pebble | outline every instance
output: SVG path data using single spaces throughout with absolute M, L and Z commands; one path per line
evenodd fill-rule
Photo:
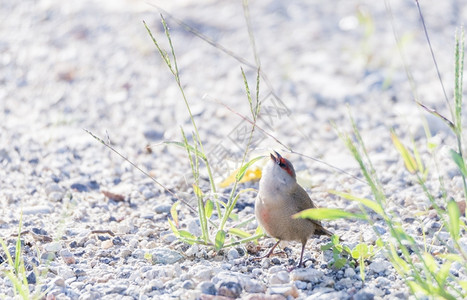
M 198 281 L 207 281 L 211 279 L 212 275 L 212 269 L 210 268 L 203 267 L 194 274 L 193 278 Z
M 193 281 L 191 280 L 187 280 L 182 283 L 182 288 L 187 289 L 194 289 L 195 287 L 195 285 Z
M 36 282 L 36 276 L 34 271 L 30 271 L 27 275 L 26 279 L 27 279 L 28 284 L 36 284 L 37 280 Z
M 321 280 L 324 276 L 324 272 L 320 270 L 314 269 L 308 268 L 310 269 L 297 269 L 292 271 L 291 274 L 291 279 L 295 281 L 298 280 L 307 282 L 311 282 L 315 283 Z
M 272 274 L 269 278 L 269 283 L 272 284 L 281 284 L 288 283 L 290 279 L 289 277 L 289 273 L 286 271 L 279 271 L 279 272 Z
M 386 271 L 391 265 L 391 263 L 385 260 L 380 259 L 372 262 L 367 268 L 375 273 L 380 273 Z
M 59 253 L 60 256 L 67 265 L 74 264 L 76 263 L 76 259 L 71 252 L 67 249 L 61 249 Z
M 174 263 L 183 259 L 183 257 L 179 252 L 164 248 L 159 248 L 155 249 L 150 251 L 150 252 L 152 256 L 152 262 L 155 264 L 174 264 Z
M 204 294 L 212 295 L 216 295 L 216 293 L 217 291 L 215 286 L 214 283 L 213 283 L 209 281 L 206 281 L 202 282 L 197 285 L 197 289 L 198 289 Z
M 104 241 L 101 244 L 101 248 L 104 249 L 108 249 L 112 247 L 113 247 L 113 243 L 112 240 L 109 239 Z
M 347 289 L 351 287 L 352 287 L 353 283 L 352 279 L 348 278 L 344 278 L 335 283 L 335 288 L 338 290 Z
M 231 250 L 230 248 L 227 254 L 227 258 L 230 262 L 231 261 L 240 257 L 239 253 L 238 252 L 235 248 L 231 248 Z
M 353 299 L 355 300 L 373 300 L 375 296 L 375 295 L 363 289 L 359 291 L 353 296 Z
M 37 206 L 27 207 L 23 208 L 23 212 L 22 210 L 23 215 L 33 215 L 46 214 L 50 214 L 53 212 L 53 208 L 51 206 L 43 205 L 41 206 Z
M 65 280 L 67 280 L 71 278 L 75 278 L 76 276 L 72 269 L 70 267 L 66 266 L 67 267 L 59 267 L 58 270 L 58 275 L 59 275 Z
M 262 269 L 268 269 L 270 267 L 271 263 L 270 259 L 268 258 L 263 258 L 261 262 L 261 265 Z
M 163 204 L 156 206 L 154 210 L 155 212 L 159 214 L 166 213 L 170 213 L 171 208 L 172 206 L 170 205 Z
M 242 292 L 242 288 L 240 284 L 236 282 L 224 282 L 222 283 L 221 283 L 217 291 L 218 296 L 219 295 L 224 296 L 232 298 L 238 298 Z
M 356 274 L 355 270 L 352 268 L 346 268 L 344 275 L 346 277 L 347 277 L 351 278 L 355 276 Z
M 258 281 L 258 280 L 253 279 L 249 279 L 244 281 L 244 288 L 245 292 L 250 293 L 262 293 L 266 291 L 266 286 Z
M 65 287 L 65 280 L 61 277 L 57 277 L 53 280 L 53 284 L 61 287 Z
M 287 298 L 282 295 L 276 295 L 278 294 L 272 295 L 267 295 L 263 293 L 259 293 L 255 294 L 250 294 L 248 295 L 243 299 L 248 300 L 287 300 L 285 299 Z
M 282 295 L 286 297 L 290 296 L 294 298 L 296 298 L 299 296 L 299 292 L 295 285 L 291 284 L 287 284 L 285 285 L 271 285 L 269 288 L 269 293 L 272 294 L 278 294 Z
M 62 248 L 60 242 L 51 242 L 49 243 L 44 245 L 44 250 L 48 252 L 52 252 L 56 253 L 60 251 Z
M 70 188 L 77 191 L 78 192 L 88 192 L 89 190 L 87 186 L 83 184 L 79 183 L 75 183 L 71 185 Z
M 324 293 L 326 294 L 314 295 L 310 296 L 310 299 L 325 300 L 332 300 L 336 299 L 343 300 L 350 299 L 350 297 L 346 292 L 340 291 L 332 291 L 334 292 Z

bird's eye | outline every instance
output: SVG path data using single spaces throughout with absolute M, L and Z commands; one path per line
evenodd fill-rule
M 280 161 L 279 165 L 282 169 L 283 168 L 286 166 L 285 163 L 281 162 Z

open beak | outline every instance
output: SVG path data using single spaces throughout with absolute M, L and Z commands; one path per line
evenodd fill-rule
M 278 164 L 279 164 L 281 158 L 282 158 L 280 154 L 275 151 L 274 152 L 276 156 L 274 156 L 271 152 L 270 156 L 273 161 Z

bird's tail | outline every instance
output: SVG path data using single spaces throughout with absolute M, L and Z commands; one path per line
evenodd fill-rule
M 319 235 L 323 235 L 332 236 L 333 234 L 333 233 L 321 226 L 317 226 L 317 227 L 314 232 L 314 234 Z

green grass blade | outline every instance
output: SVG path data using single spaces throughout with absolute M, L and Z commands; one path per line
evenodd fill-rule
M 171 206 L 170 213 L 172 218 L 176 226 L 177 225 L 178 227 L 178 215 L 177 208 L 180 202 L 178 201 L 177 201 Z
M 224 230 L 219 230 L 216 235 L 215 240 L 215 247 L 216 251 L 219 251 L 224 245 L 226 233 Z
M 168 144 L 173 145 L 189 150 L 195 154 L 204 161 L 206 161 L 206 157 L 203 152 L 199 151 L 196 151 L 194 147 L 188 144 L 183 143 L 185 142 L 171 141 L 164 141 L 164 144 Z
M 449 227 L 449 231 L 453 239 L 456 241 L 459 239 L 460 229 L 460 213 L 459 208 L 457 204 L 454 200 L 450 200 L 447 205 L 447 209 L 449 217 L 449 221 L 448 225 Z
M 366 220 L 366 216 L 363 214 L 357 214 L 344 211 L 339 209 L 325 208 L 311 208 L 313 209 L 308 209 L 300 212 L 292 216 L 293 218 L 297 218 L 317 220 L 334 220 L 344 218 L 356 218 Z
M 209 219 L 211 218 L 214 206 L 213 201 L 212 201 L 209 199 L 207 199 L 205 205 L 205 213 L 207 218 Z
M 22 212 L 21 212 L 18 229 L 18 234 L 16 242 L 15 257 L 14 269 L 16 274 L 18 275 L 19 274 L 19 270 L 20 262 L 22 261 L 21 248 L 21 241 L 22 221 Z
M 229 232 L 229 234 L 235 235 L 241 238 L 247 238 L 251 236 L 252 235 L 244 231 L 237 228 L 230 228 L 228 232 Z
M 404 162 L 404 164 L 406 168 L 411 174 L 414 174 L 418 171 L 418 167 L 417 163 L 415 159 L 410 152 L 403 144 L 399 139 L 393 130 L 391 130 L 391 140 L 392 140 L 395 147 L 401 155 L 402 158 Z
M 179 231 L 174 223 L 169 218 L 167 219 L 170 227 L 172 231 L 177 238 L 181 236 L 180 235 Z
M 337 191 L 333 190 L 332 190 L 328 192 L 348 200 L 358 202 L 362 204 L 372 210 L 376 213 L 381 216 L 385 215 L 384 211 L 381 205 L 376 202 L 369 199 L 365 198 L 358 197 L 351 194 Z
M 451 157 L 455 163 L 458 167 L 460 171 L 464 177 L 467 177 L 467 170 L 463 157 L 457 152 L 451 149 L 450 152 Z
M 242 181 L 241 180 L 244 176 L 249 167 L 257 161 L 265 157 L 266 156 L 259 156 L 252 159 L 243 165 L 238 172 L 236 176 L 236 180 L 238 181 Z

